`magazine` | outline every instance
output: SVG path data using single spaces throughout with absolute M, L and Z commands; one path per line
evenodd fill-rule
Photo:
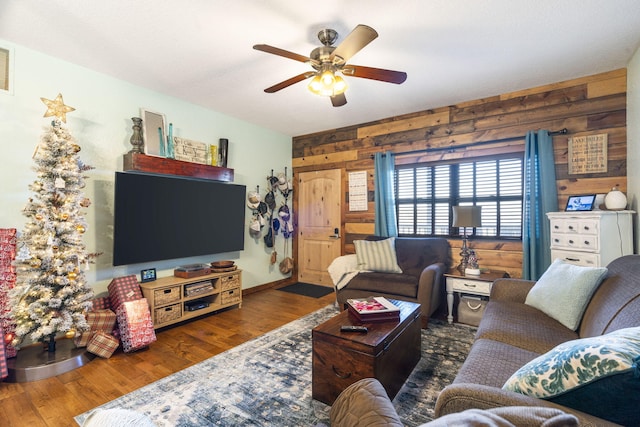
M 359 320 L 364 322 L 371 321 L 375 321 L 398 320 L 400 317 L 400 308 L 392 303 L 384 297 L 370 297 L 362 299 L 348 299 L 346 304 L 349 311 L 351 313 Z

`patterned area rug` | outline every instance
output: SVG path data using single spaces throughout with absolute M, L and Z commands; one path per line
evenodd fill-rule
M 304 426 L 329 425 L 329 407 L 311 398 L 311 376 L 312 354 L 311 329 L 336 314 L 336 308 L 331 305 L 273 331 L 105 404 L 99 408 L 125 408 L 144 413 L 158 426 Z M 440 390 L 451 382 L 468 353 L 476 328 L 431 320 L 428 329 L 422 331 L 422 358 L 407 381 L 394 400 L 394 405 L 405 426 L 416 426 L 432 419 L 435 401 Z M 74 417 L 80 426 L 90 412 Z

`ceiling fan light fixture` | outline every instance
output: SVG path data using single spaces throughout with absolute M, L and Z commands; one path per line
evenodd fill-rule
M 325 70 L 325 71 L 316 73 L 308 85 L 308 89 L 313 93 L 320 96 L 328 96 L 330 97 L 344 93 L 347 88 L 346 81 L 340 76 L 335 74 L 330 70 Z

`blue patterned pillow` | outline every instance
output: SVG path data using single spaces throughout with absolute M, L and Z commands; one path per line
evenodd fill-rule
M 503 389 L 551 401 L 625 425 L 629 425 L 629 420 L 638 421 L 640 402 L 640 327 L 633 327 L 619 330 L 600 336 L 569 341 L 562 344 L 526 364 L 510 377 L 504 385 Z
M 395 238 L 392 237 L 387 239 L 375 241 L 355 240 L 354 243 L 356 254 L 358 269 L 362 271 L 369 271 L 395 273 L 402 273 L 402 269 L 398 266 L 395 245 Z

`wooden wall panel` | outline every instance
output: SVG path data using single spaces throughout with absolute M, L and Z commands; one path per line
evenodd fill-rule
M 293 138 L 293 161 L 294 173 L 316 170 L 342 168 L 345 192 L 342 219 L 343 253 L 354 253 L 353 241 L 373 233 L 374 225 L 373 185 L 373 154 L 390 150 L 396 153 L 396 164 L 448 161 L 462 158 L 469 159 L 523 151 L 525 133 L 530 130 L 546 129 L 552 131 L 568 128 L 568 134 L 553 136 L 559 207 L 563 208 L 569 195 L 587 193 L 606 193 L 614 186 L 626 192 L 626 68 L 546 85 L 409 114 Z M 608 169 L 606 173 L 569 175 L 567 161 L 569 137 L 598 134 L 608 134 Z M 522 265 L 522 244 L 516 241 L 502 241 L 472 240 L 470 244 L 477 253 L 482 267 L 505 270 L 515 277 L 521 277 Z M 367 171 L 369 192 L 368 212 L 348 212 L 348 171 Z M 450 239 L 454 261 L 459 262 L 460 239 Z M 472 146 L 477 142 L 498 141 L 499 142 Z

